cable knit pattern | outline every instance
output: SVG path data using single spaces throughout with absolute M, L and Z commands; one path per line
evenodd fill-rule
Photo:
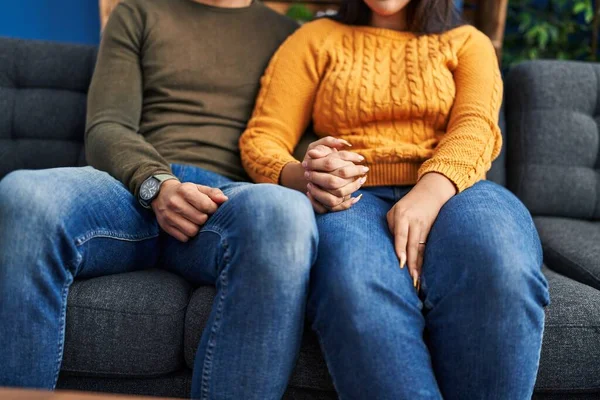
M 497 123 L 502 97 L 502 83 L 493 46 L 488 38 L 472 26 L 463 26 L 441 34 L 420 36 L 410 33 L 370 27 L 347 26 L 329 19 L 321 19 L 306 24 L 287 39 L 274 56 L 261 82 L 262 86 L 251 121 L 240 139 L 242 162 L 249 175 L 257 182 L 278 183 L 281 171 L 288 162 L 298 162 L 291 154 L 312 119 L 316 135 L 341 137 L 353 144 L 352 150 L 362 154 L 370 170 L 366 186 L 415 184 L 425 173 L 434 172 L 446 175 L 461 192 L 483 178 L 501 149 L 501 135 Z

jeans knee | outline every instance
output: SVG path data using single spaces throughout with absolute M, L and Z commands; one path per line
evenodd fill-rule
M 256 238 L 252 244 L 259 247 L 263 246 L 296 259 L 309 254 L 313 256 L 316 252 L 316 247 L 318 243 L 318 233 L 313 210 L 309 200 L 301 193 L 281 186 L 266 184 L 250 186 L 243 195 L 241 202 L 246 210 L 244 213 L 250 221 L 244 224 L 246 233 L 250 237 Z
M 38 171 L 20 170 L 9 173 L 0 182 L 0 212 L 2 216 L 1 220 L 8 224 L 19 227 L 27 226 L 27 220 L 37 225 L 44 224 L 54 221 L 61 204 L 52 200 L 52 194 L 58 189 L 51 181 L 44 179 Z
M 249 185 L 234 198 L 238 222 L 241 246 L 237 249 L 246 262 L 252 264 L 252 272 L 263 288 L 280 292 L 293 292 L 297 290 L 305 291 L 307 287 L 311 268 L 316 256 L 318 241 L 318 234 L 313 210 L 307 198 L 300 193 L 277 185 L 259 184 L 261 185 Z
M 468 265 L 466 271 L 472 286 L 479 288 L 478 293 L 483 297 L 496 299 L 503 304 L 520 304 L 532 300 L 543 306 L 547 305 L 549 300 L 546 280 L 541 271 L 541 262 L 535 254 L 535 249 L 531 248 L 528 252 L 515 245 L 513 240 L 501 240 L 477 245 L 472 251 L 478 255 L 477 261 Z

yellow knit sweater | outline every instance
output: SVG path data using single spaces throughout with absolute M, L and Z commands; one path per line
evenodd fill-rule
M 462 191 L 482 179 L 501 149 L 501 134 L 497 124 L 502 95 L 502 82 L 493 46 L 486 36 L 472 26 L 462 26 L 442 34 L 422 35 L 371 27 L 348 26 L 328 19 L 321 19 L 304 25 L 284 42 L 272 59 L 261 81 L 262 86 L 249 126 L 240 139 L 242 162 L 250 177 L 257 182 L 278 183 L 281 171 L 287 163 L 298 162 L 291 154 L 312 119 L 316 134 L 321 137 L 330 135 L 348 140 L 353 146 L 351 150 L 363 155 L 370 169 L 366 186 L 415 184 L 426 172 L 438 172 L 447 177 Z

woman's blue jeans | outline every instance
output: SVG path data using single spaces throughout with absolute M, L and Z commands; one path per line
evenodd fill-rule
M 161 266 L 179 274 L 192 283 L 216 285 L 217 295 L 195 359 L 192 396 L 203 399 L 280 399 L 294 367 L 301 343 L 310 269 L 315 259 L 318 238 L 314 215 L 310 203 L 303 194 L 280 186 L 234 183 L 219 175 L 191 166 L 173 165 L 173 171 L 181 180 L 221 188 L 229 198 L 207 222 L 196 237 L 184 245 L 161 231 L 152 212 L 143 208 L 123 185 L 107 174 L 89 167 L 13 172 L 0 181 L 0 386 L 15 386 L 51 389 L 55 387 L 62 359 L 67 293 L 74 278 L 87 278 Z
M 482 181 L 454 197 L 444 205 L 429 234 L 424 259 L 421 295 L 417 294 L 406 268 L 400 269 L 386 221 L 386 213 L 411 188 L 395 187 L 368 188 L 361 191 L 363 198 L 348 211 L 318 216 L 319 242 L 318 258 L 311 273 L 308 318 L 317 334 L 336 389 L 342 399 L 443 399 L 530 400 L 538 367 L 544 321 L 543 307 L 549 303 L 547 283 L 541 272 L 542 254 L 539 238 L 529 213 L 518 199 L 498 184 Z

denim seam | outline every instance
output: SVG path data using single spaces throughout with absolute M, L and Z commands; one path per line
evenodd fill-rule
M 230 265 L 230 255 L 228 242 L 221 235 L 221 244 L 224 250 L 223 261 L 225 265 L 219 276 L 220 286 L 219 291 L 220 293 L 217 304 L 212 306 L 216 309 L 215 319 L 210 330 L 210 335 L 207 341 L 205 357 L 202 369 L 201 388 L 201 399 L 208 400 L 209 396 L 210 383 L 213 363 L 214 350 L 216 346 L 216 337 L 221 325 L 221 319 L 223 311 L 225 297 L 227 294 L 227 290 L 228 280 L 227 276 Z
M 75 243 L 78 247 L 84 244 L 88 241 L 94 238 L 107 238 L 119 240 L 136 242 L 137 241 L 141 241 L 158 237 L 160 233 L 147 233 L 140 235 L 133 235 L 127 234 L 117 233 L 113 231 L 105 230 L 95 230 L 86 233 L 76 238 L 75 239 Z
M 60 369 L 63 357 L 66 326 L 67 299 L 69 288 L 73 280 L 73 276 L 69 269 L 66 269 L 68 276 L 63 286 L 61 296 L 61 311 L 59 319 L 59 323 L 60 331 L 59 335 L 57 355 L 54 380 L 53 385 L 53 389 L 55 389 L 57 384 L 60 372 Z M 82 258 L 79 253 L 72 268 L 77 269 Z

